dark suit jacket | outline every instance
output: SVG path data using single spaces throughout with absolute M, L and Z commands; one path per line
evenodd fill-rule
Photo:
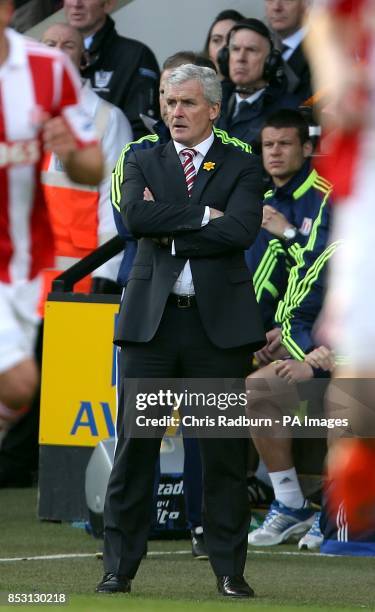
M 264 344 L 264 332 L 253 289 L 251 277 L 244 260 L 244 252 L 255 240 L 261 221 L 262 182 L 260 165 L 256 158 L 240 151 L 231 145 L 224 145 L 216 138 L 200 168 L 189 199 L 182 166 L 172 141 L 153 149 L 134 152 L 127 161 L 121 208 L 125 224 L 139 241 L 138 249 L 121 307 L 115 341 L 120 344 L 124 342 L 149 342 L 156 333 L 169 295 L 187 260 L 190 262 L 199 313 L 207 335 L 216 347 L 227 348 L 252 344 L 254 349 Z M 209 222 L 204 228 L 201 224 L 206 204 L 224 212 L 224 216 Z M 171 248 L 159 246 L 152 237 L 173 236 L 177 256 L 171 255 Z M 155 203 L 143 201 L 143 190 L 148 185 L 155 198 Z M 205 161 L 214 162 L 214 169 L 204 170 Z
M 310 69 L 301 44 L 300 43 L 288 60 L 287 63 L 290 68 L 298 79 L 298 83 L 293 92 L 303 103 L 306 100 L 312 95 L 311 78 Z
M 235 107 L 235 95 L 223 100 L 221 115 L 216 124 L 220 128 L 226 130 L 232 137 L 236 137 L 254 146 L 257 142 L 262 128 L 267 118 L 275 112 L 283 108 L 289 108 L 294 109 L 298 108 L 301 99 L 293 94 L 286 93 L 286 84 L 281 85 L 269 85 L 258 99 L 251 105 L 247 104 L 243 106 L 238 113 L 234 115 Z

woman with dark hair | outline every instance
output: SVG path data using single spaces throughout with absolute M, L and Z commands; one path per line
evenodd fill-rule
M 230 10 L 225 10 L 219 13 L 212 24 L 208 32 L 203 52 L 215 65 L 220 76 L 220 71 L 217 62 L 217 55 L 219 51 L 226 43 L 228 33 L 235 23 L 242 21 L 245 17 L 240 13 L 238 11 L 229 9 Z

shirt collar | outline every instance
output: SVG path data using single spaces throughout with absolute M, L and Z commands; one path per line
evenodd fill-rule
M 307 32 L 307 28 L 306 27 L 302 27 L 291 35 L 289 37 L 282 39 L 282 43 L 287 46 L 293 51 L 295 50 L 302 41 L 305 36 Z
M 192 148 L 202 155 L 204 158 L 212 145 L 214 141 L 214 135 L 212 131 L 210 135 L 210 136 L 200 143 L 196 145 L 193 147 L 187 147 L 187 146 L 177 142 L 173 140 L 173 143 L 175 147 L 177 154 L 179 155 L 183 149 L 190 148 Z
M 13 30 L 9 28 L 5 28 L 5 35 L 8 41 L 9 47 L 9 52 L 8 56 L 3 65 L 6 64 L 9 66 L 22 66 L 26 64 L 26 56 L 24 44 L 24 37 Z
M 311 167 L 311 160 L 309 157 L 303 164 L 299 171 L 284 185 L 281 187 L 275 187 L 273 194 L 277 197 L 283 197 L 290 196 L 294 198 L 294 194 L 297 189 L 303 184 L 310 173 Z
M 243 98 L 237 93 L 235 94 L 236 98 L 236 108 L 238 108 L 239 104 L 243 101 L 247 102 L 250 105 L 260 98 L 263 93 L 265 90 L 265 88 L 263 88 L 248 96 L 250 97 L 244 98 Z
M 84 44 L 85 50 L 88 50 L 90 47 L 94 37 L 94 35 L 91 35 L 84 38 Z

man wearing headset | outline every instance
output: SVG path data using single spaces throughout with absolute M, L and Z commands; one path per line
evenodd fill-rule
M 218 127 L 228 130 L 231 135 L 251 144 L 257 140 L 261 127 L 269 115 L 282 108 L 298 108 L 299 98 L 286 93 L 287 87 L 287 82 L 283 72 L 283 62 L 280 52 L 274 48 L 270 33 L 264 23 L 257 19 L 251 18 L 240 22 L 231 29 L 228 36 L 228 45 L 219 53 L 219 60 L 222 73 L 229 77 L 233 84 L 231 94 L 228 99 L 224 101 L 222 113 L 217 123 Z

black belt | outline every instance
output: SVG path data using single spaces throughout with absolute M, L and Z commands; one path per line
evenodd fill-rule
M 172 304 L 178 307 L 178 308 L 185 309 L 193 307 L 195 307 L 197 303 L 195 295 L 179 295 L 171 293 L 168 297 L 168 303 Z

